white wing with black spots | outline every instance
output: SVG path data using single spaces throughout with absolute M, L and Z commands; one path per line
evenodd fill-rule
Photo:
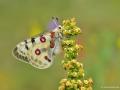
M 21 61 L 23 61 L 29 64 L 30 64 L 35 67 L 40 69 L 44 69 L 50 67 L 52 65 L 53 61 L 53 56 L 54 48 L 55 46 L 51 48 L 50 45 L 51 45 L 50 41 L 51 43 L 51 39 L 55 45 L 54 41 L 55 43 L 54 39 L 55 41 L 54 37 L 52 40 L 51 35 L 51 33 L 46 33 L 46 34 L 38 36 L 39 37 L 33 37 L 30 39 L 28 39 L 20 43 L 14 48 L 13 53 L 16 58 Z

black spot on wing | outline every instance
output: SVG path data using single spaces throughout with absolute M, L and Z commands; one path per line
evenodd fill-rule
M 17 47 L 16 46 L 13 50 L 13 52 L 16 52 L 17 51 Z
M 31 42 L 34 43 L 35 42 L 35 38 L 31 38 Z
M 23 41 L 27 44 L 28 43 L 27 40 L 25 40 Z
M 17 47 L 15 47 L 12 52 L 13 52 L 13 53 L 16 57 L 18 52 L 17 51 Z
M 46 59 L 44 60 L 48 60 L 46 61 L 51 62 L 51 59 L 48 58 L 48 56 L 43 57 Z
M 48 62 L 51 62 L 51 59 L 48 59 Z
M 29 50 L 28 46 L 29 45 L 25 44 L 25 48 L 28 50 Z

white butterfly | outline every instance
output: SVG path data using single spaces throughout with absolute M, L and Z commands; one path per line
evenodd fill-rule
M 35 67 L 40 69 L 44 69 L 50 67 L 52 65 L 53 61 L 53 55 L 56 54 L 59 49 L 60 45 L 61 35 L 60 31 L 61 27 L 57 22 L 57 19 L 55 19 L 53 20 L 51 25 L 53 30 L 44 34 L 33 37 L 29 39 L 25 40 L 24 41 L 19 43 L 13 50 L 13 55 L 19 60 L 27 63 Z

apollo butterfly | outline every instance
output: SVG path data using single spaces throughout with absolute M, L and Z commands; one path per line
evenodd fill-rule
M 49 27 L 49 32 L 44 33 L 46 34 L 38 35 L 29 39 L 27 39 L 23 41 L 18 44 L 17 45 L 13 50 L 13 55 L 19 60 L 27 63 L 39 69 L 43 69 L 47 68 L 51 66 L 53 62 L 53 58 L 54 54 L 56 54 L 60 46 L 61 35 L 60 31 L 61 27 L 58 23 L 58 19 L 56 18 L 54 18 L 51 23 L 50 22 L 48 29 Z

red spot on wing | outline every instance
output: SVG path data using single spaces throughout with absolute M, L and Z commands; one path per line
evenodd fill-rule
M 55 34 L 55 32 L 50 32 L 51 34 L 51 38 L 54 38 Z
M 42 43 L 46 42 L 46 38 L 42 36 L 41 35 L 40 40 Z
M 55 32 L 50 32 L 51 34 L 51 39 L 50 44 L 50 48 L 54 48 L 55 44 L 54 42 Z
M 50 42 L 50 48 L 54 48 L 55 44 L 53 38 Z
M 40 55 L 41 53 L 40 49 L 36 49 L 35 52 L 36 55 Z

